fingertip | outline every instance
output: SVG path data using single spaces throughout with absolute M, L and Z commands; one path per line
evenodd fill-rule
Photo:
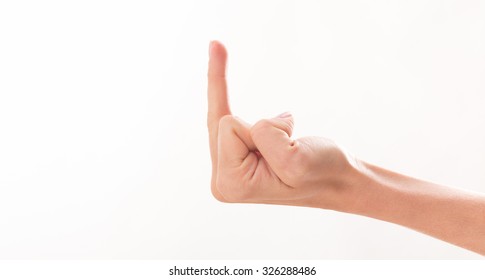
M 226 71 L 227 55 L 227 51 L 223 44 L 216 40 L 210 41 L 209 54 L 209 75 L 216 77 L 225 77 Z
M 209 44 L 209 56 L 212 58 L 226 58 L 227 56 L 227 52 L 225 47 L 222 43 L 217 40 L 211 40 Z

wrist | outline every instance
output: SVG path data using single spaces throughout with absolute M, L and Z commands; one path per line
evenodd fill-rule
M 380 192 L 384 192 L 384 190 L 378 190 L 382 187 L 379 183 L 378 175 L 374 173 L 373 166 L 366 162 L 356 158 L 352 158 L 348 172 L 345 175 L 343 179 L 343 192 L 341 200 L 342 204 L 337 211 L 345 212 L 354 214 L 365 215 L 371 205 L 370 202 L 374 200 L 373 198 Z
M 386 211 L 389 201 L 395 201 L 401 195 L 401 191 L 398 186 L 394 186 L 393 181 L 398 177 L 398 181 L 405 182 L 408 178 L 405 176 L 383 169 L 354 157 L 353 155 L 346 153 L 346 167 L 339 173 L 335 182 L 326 192 L 322 192 L 320 199 L 322 202 L 319 207 L 336 211 L 349 213 L 368 216 L 374 216 Z
M 372 172 L 369 167 L 369 164 L 350 155 L 348 157 L 348 166 L 340 175 L 340 179 L 338 182 L 338 186 L 335 188 L 336 202 L 331 209 L 337 211 L 358 214 L 362 213 L 367 206 L 367 202 L 372 194 L 376 182 L 374 176 L 372 176 Z
M 344 163 L 334 173 L 331 179 L 327 178 L 320 183 L 320 190 L 311 200 L 307 206 L 331 210 L 358 214 L 364 206 L 370 191 L 370 186 L 375 184 L 369 170 L 369 164 L 356 158 L 352 155 L 344 152 L 345 158 Z

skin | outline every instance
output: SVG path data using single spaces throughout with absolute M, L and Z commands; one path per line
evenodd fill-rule
M 211 190 L 214 197 L 221 202 L 236 203 L 257 203 L 287 205 L 321 208 L 361 215 L 397 224 L 415 230 L 480 254 L 485 256 L 485 195 L 439 185 L 402 175 L 373 165 L 356 158 L 328 139 L 316 137 L 291 138 L 294 123 L 292 114 L 288 113 L 269 119 L 262 119 L 252 126 L 231 114 L 227 91 L 226 73 L 227 51 L 221 43 L 213 40 L 209 47 L 208 92 L 208 117 L 207 121 L 212 162 Z

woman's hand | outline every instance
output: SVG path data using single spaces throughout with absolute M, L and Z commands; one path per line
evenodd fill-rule
M 392 172 L 353 158 L 328 139 L 315 137 L 308 137 L 292 140 L 293 118 L 290 114 L 286 113 L 274 118 L 262 120 L 251 126 L 230 113 L 225 75 L 227 53 L 223 45 L 217 42 L 212 42 L 210 48 L 208 95 L 208 123 L 212 164 L 212 193 L 219 200 L 225 202 L 241 202 L 292 205 L 331 209 L 370 217 L 401 225 L 485 255 L 485 195 L 442 186 Z
M 337 196 L 347 187 L 344 181 L 345 176 L 352 168 L 350 157 L 331 141 L 325 138 L 313 137 L 308 137 L 292 140 L 291 137 L 294 124 L 292 114 L 284 113 L 274 118 L 261 120 L 252 126 L 239 118 L 232 115 L 229 106 L 225 74 L 227 53 L 223 45 L 216 41 L 210 43 L 210 55 L 208 75 L 208 124 L 212 162 L 212 193 L 219 200 L 225 202 L 240 202 L 263 203 L 308 206 L 326 208 L 336 208 L 343 198 Z

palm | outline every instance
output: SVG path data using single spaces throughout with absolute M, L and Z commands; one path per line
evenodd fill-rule
M 216 180 L 218 187 L 217 191 L 223 192 L 226 200 L 233 201 L 248 201 L 255 202 L 253 198 L 258 198 L 258 200 L 271 200 L 275 199 L 282 189 L 289 189 L 290 187 L 284 183 L 273 170 L 267 161 L 257 150 L 252 139 L 250 131 L 250 126 L 239 119 L 229 115 L 222 118 L 219 124 L 218 155 L 218 162 Z M 230 187 L 230 191 L 226 190 Z M 213 188 L 216 188 L 214 183 Z

